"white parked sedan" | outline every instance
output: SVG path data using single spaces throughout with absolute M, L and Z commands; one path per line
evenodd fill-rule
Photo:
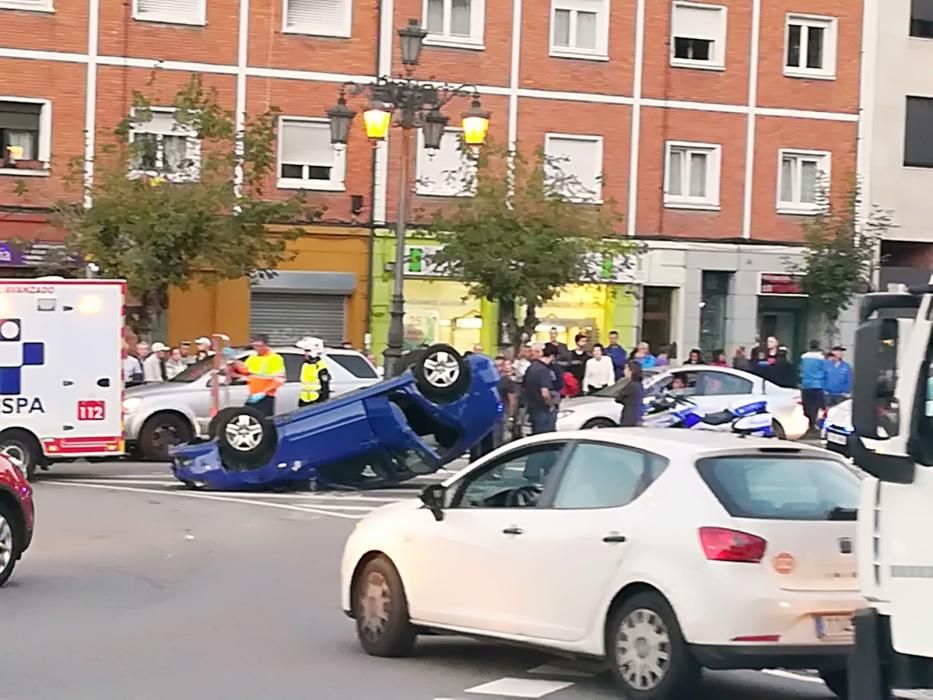
M 428 486 L 421 500 L 388 505 L 362 519 L 346 543 L 341 569 L 343 609 L 354 619 L 362 648 L 374 656 L 402 656 L 411 652 L 419 632 L 442 631 L 505 640 L 606 661 L 628 697 L 643 700 L 694 697 L 701 669 L 817 668 L 833 691 L 844 695 L 853 610 L 865 604 L 858 591 L 853 543 L 859 484 L 840 457 L 816 447 L 776 446 L 774 442 L 712 433 L 693 433 L 688 441 L 651 428 L 542 434 L 503 446 L 442 485 Z
M 775 421 L 775 432 L 778 437 L 794 440 L 800 439 L 808 431 L 809 423 L 803 411 L 799 390 L 783 388 L 756 375 L 728 367 L 702 365 L 673 368 L 660 371 L 647 371 L 644 382 L 647 404 L 666 390 L 688 398 L 699 406 L 704 413 L 717 412 L 764 400 Z M 612 427 L 618 425 L 621 407 L 614 401 L 625 379 L 593 395 L 562 400 L 557 420 L 557 431 Z

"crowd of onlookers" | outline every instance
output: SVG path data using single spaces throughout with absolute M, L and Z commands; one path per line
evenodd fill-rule
M 123 365 L 123 379 L 126 384 L 152 383 L 172 380 L 191 365 L 213 355 L 213 343 L 208 337 L 200 337 L 194 341 L 183 341 L 174 347 L 158 341 L 151 343 L 140 341 L 134 333 L 127 332 L 124 342 Z

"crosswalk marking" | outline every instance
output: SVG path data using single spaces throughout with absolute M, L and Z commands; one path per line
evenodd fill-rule
M 466 690 L 466 693 L 503 696 L 517 698 L 541 698 L 545 696 L 568 688 L 575 684 L 571 682 L 515 678 L 508 677 L 482 684 Z

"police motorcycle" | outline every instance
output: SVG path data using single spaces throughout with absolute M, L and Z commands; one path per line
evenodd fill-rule
M 766 401 L 757 401 L 716 412 L 704 413 L 696 403 L 682 396 L 667 391 L 647 405 L 643 425 L 647 427 L 695 429 L 700 430 L 729 431 L 741 436 L 776 437 L 773 428 L 773 418 L 768 410 Z

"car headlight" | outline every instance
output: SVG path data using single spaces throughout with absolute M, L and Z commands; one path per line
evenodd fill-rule
M 557 414 L 557 419 L 562 419 L 566 418 L 570 416 L 574 413 L 572 410 L 560 410 Z
M 142 398 L 137 398 L 129 398 L 124 400 L 122 406 L 123 411 L 126 415 L 132 413 L 138 409 L 142 402 Z

